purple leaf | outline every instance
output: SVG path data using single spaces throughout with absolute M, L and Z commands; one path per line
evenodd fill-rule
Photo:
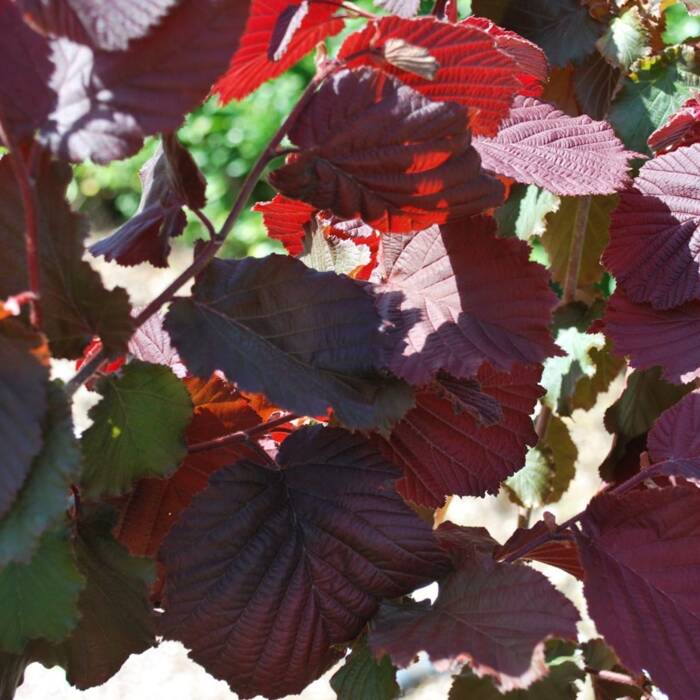
M 610 242 L 603 259 L 631 301 L 638 303 L 650 303 L 655 309 L 668 309 L 700 297 L 700 143 L 650 160 L 642 167 L 633 187 L 622 193 L 619 205 L 612 218 Z
M 391 482 L 399 475 L 361 436 L 317 426 L 302 428 L 281 443 L 278 473 L 243 461 L 213 474 L 208 489 L 196 496 L 168 536 L 161 553 L 166 570 L 166 597 L 168 602 L 162 625 L 166 638 L 180 639 L 190 650 L 193 658 L 245 699 L 260 694 L 272 699 L 298 692 L 342 656 L 341 645 L 352 640 L 375 612 L 380 598 L 401 596 L 447 572 L 448 561 L 437 545 L 430 530 L 398 497 Z
M 529 250 L 527 245 L 515 239 L 496 239 L 494 221 L 480 217 L 463 224 L 426 229 L 413 237 L 387 272 L 389 277 L 376 290 L 381 315 L 390 322 L 390 352 L 386 362 L 390 370 L 413 385 L 425 384 L 441 369 L 458 378 L 473 376 L 485 360 L 498 369 L 509 369 L 515 363 L 540 363 L 549 355 L 558 354 L 549 330 L 551 310 L 556 303 L 556 297 L 549 289 L 547 271 L 541 266 L 528 260 Z
M 623 664 L 634 672 L 648 671 L 658 686 L 674 700 L 694 700 L 697 696 L 697 678 L 700 671 L 700 597 L 697 590 L 697 582 L 700 575 L 700 491 L 694 485 L 630 492 L 624 495 L 604 494 L 595 498 L 585 512 L 577 538 L 585 573 L 584 590 L 589 612 L 599 631 L 613 647 Z
M 624 187 L 628 181 L 628 161 L 637 154 L 625 149 L 609 124 L 594 121 L 585 115 L 571 118 L 552 105 L 530 98 L 516 97 L 510 112 L 503 122 L 497 135 L 491 138 L 475 137 L 474 146 L 480 154 L 484 168 L 500 175 L 504 175 L 522 183 L 533 184 L 560 195 L 610 194 Z
M 420 0 L 375 0 L 375 5 L 384 9 L 389 13 L 403 17 L 411 17 L 417 14 L 420 4 Z
M 149 317 L 144 323 L 139 326 L 129 341 L 128 346 L 129 353 L 138 359 L 147 362 L 164 365 L 170 368 L 177 377 L 182 378 L 186 377 L 187 371 L 177 352 L 173 347 L 168 333 L 163 326 L 163 321 L 165 314 L 161 311 Z
M 578 613 L 572 603 L 554 588 L 544 575 L 523 565 L 497 563 L 488 556 L 476 554 L 465 560 L 462 567 L 441 582 L 439 594 L 433 606 L 422 603 L 403 606 L 391 603 L 383 604 L 370 629 L 369 644 L 376 657 L 388 652 L 396 666 L 406 667 L 420 650 L 426 651 L 434 662 L 448 659 L 468 662 L 478 673 L 495 676 L 502 691 L 525 687 L 545 674 L 543 642 L 553 636 L 576 640 Z

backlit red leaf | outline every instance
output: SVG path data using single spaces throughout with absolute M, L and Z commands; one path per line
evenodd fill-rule
M 498 372 L 484 364 L 477 375 L 482 392 L 499 403 L 502 417 L 498 423 L 486 426 L 470 412 L 460 409 L 460 405 L 449 400 L 440 384 L 417 391 L 414 406 L 394 428 L 388 440 L 381 440 L 381 447 L 394 462 L 404 469 L 404 477 L 397 484 L 398 490 L 406 499 L 421 505 L 440 507 L 447 495 L 482 496 L 487 493 L 496 493 L 501 482 L 523 466 L 527 446 L 536 444 L 537 439 L 530 416 L 542 391 L 537 383 L 541 372 L 539 368 L 518 366 L 510 374 Z
M 474 146 L 480 154 L 484 168 L 498 174 L 510 177 L 521 183 L 533 184 L 562 195 L 610 194 L 624 187 L 628 180 L 628 162 L 635 154 L 626 150 L 608 123 L 595 121 L 585 115 L 570 117 L 551 105 L 532 98 L 516 97 L 509 115 L 504 120 L 497 135 L 493 138 L 479 137 L 474 138 Z
M 471 147 L 466 112 L 456 104 L 432 102 L 396 79 L 366 68 L 336 73 L 324 83 L 303 111 L 291 130 L 289 139 L 302 150 L 288 156 L 286 164 L 271 173 L 270 182 L 285 196 L 305 201 L 320 209 L 328 209 L 342 219 L 361 218 L 370 226 L 386 232 L 409 232 L 437 223 L 463 219 L 500 203 L 502 196 L 502 184 L 482 172 L 476 151 Z
M 633 187 L 621 194 L 619 205 L 612 218 L 609 244 L 603 259 L 631 301 L 639 303 L 646 302 L 658 309 L 667 309 L 700 297 L 700 143 L 650 160 L 641 169 Z
M 700 600 L 697 583 L 700 572 L 700 490 L 693 485 L 631 492 L 624 495 L 603 494 L 592 501 L 581 521 L 581 530 L 577 537 L 585 572 L 584 589 L 589 612 L 599 631 L 614 649 L 624 665 L 634 672 L 649 671 L 657 686 L 675 700 L 693 700 L 697 695 L 697 678 L 700 671 Z
M 344 26 L 343 20 L 331 17 L 338 9 L 338 4 L 319 0 L 253 0 L 248 21 L 243 38 L 226 74 L 218 80 L 214 88 L 224 103 L 234 99 L 242 99 L 266 81 L 282 74 L 327 37 L 337 34 Z
M 271 201 L 255 203 L 253 210 L 261 213 L 265 227 L 270 238 L 280 241 L 290 255 L 297 255 L 304 251 L 304 225 L 308 223 L 316 212 L 316 208 L 308 204 L 276 194 Z
M 556 296 L 549 290 L 547 271 L 540 265 L 529 261 L 528 245 L 515 239 L 499 239 L 495 237 L 495 224 L 491 219 L 479 218 L 464 223 L 426 229 L 413 237 L 387 271 L 388 277 L 376 290 L 381 315 L 392 324 L 389 332 L 390 348 L 386 364 L 396 374 L 414 385 L 426 383 L 441 369 L 457 377 L 472 377 L 485 360 L 498 369 L 509 369 L 515 363 L 538 363 L 557 352 L 549 330 L 551 310 L 556 303 Z
M 430 529 L 399 498 L 391 484 L 398 474 L 360 435 L 318 426 L 300 429 L 281 444 L 277 472 L 243 461 L 213 474 L 209 487 L 195 498 L 160 550 L 167 570 L 166 609 L 163 621 L 164 636 L 181 640 L 191 651 L 191 656 L 215 676 L 225 679 L 243 699 L 260 694 L 272 699 L 299 691 L 342 656 L 342 644 L 353 639 L 376 611 L 380 598 L 401 596 L 446 572 L 449 562 L 436 543 Z
M 695 97 L 687 100 L 678 111 L 671 115 L 666 122 L 649 136 L 648 145 L 656 154 L 666 153 L 682 146 L 686 146 L 700 141 L 700 97 Z
M 457 102 L 471 111 L 470 126 L 475 134 L 494 135 L 501 121 L 507 114 L 514 96 L 526 85 L 531 89 L 546 77 L 546 62 L 540 49 L 521 38 L 518 51 L 514 34 L 504 32 L 487 21 L 452 24 L 429 16 L 412 20 L 395 17 L 386 17 L 370 23 L 361 31 L 347 38 L 338 55 L 354 66 L 370 63 L 397 77 L 431 100 Z M 428 50 L 439 66 L 432 80 L 408 70 L 403 70 L 388 62 L 384 54 L 387 42 L 402 40 L 413 46 Z M 521 53 L 525 54 L 524 45 L 529 47 L 524 65 L 520 63 Z M 501 42 L 507 47 L 505 51 L 499 50 Z M 540 62 L 533 58 L 533 54 L 540 56 Z
M 495 677 L 502 691 L 526 686 L 546 674 L 542 644 L 550 637 L 576 639 L 576 623 L 579 616 L 573 604 L 553 587 L 544 575 L 524 565 L 496 563 L 489 556 L 477 554 L 465 560 L 460 569 L 442 581 L 437 599 L 432 606 L 422 603 L 410 605 L 384 604 L 371 625 L 368 644 L 377 657 L 388 652 L 396 665 L 408 666 L 420 650 L 426 651 L 433 662 L 448 659 L 467 661 L 478 673 Z

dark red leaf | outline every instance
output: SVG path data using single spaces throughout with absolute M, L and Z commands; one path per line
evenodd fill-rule
M 376 610 L 380 598 L 402 596 L 445 572 L 448 565 L 429 528 L 401 500 L 391 486 L 398 473 L 359 435 L 318 426 L 298 430 L 280 446 L 278 473 L 243 461 L 212 475 L 209 488 L 197 496 L 170 533 L 161 551 L 167 572 L 166 607 L 163 624 L 165 637 L 178 639 L 191 649 L 191 656 L 216 677 L 225 679 L 243 699 L 260 694 L 272 699 L 300 691 L 343 654 L 331 645 L 352 641 Z
M 470 413 L 462 410 L 445 397 L 439 387 L 431 387 L 418 391 L 415 398 L 416 405 L 394 428 L 388 441 L 381 439 L 382 448 L 392 460 L 403 468 L 405 477 L 397 483 L 398 490 L 406 499 L 421 505 L 440 507 L 447 495 L 482 496 L 486 493 L 496 493 L 501 482 L 523 466 L 527 446 L 536 444 L 537 439 L 530 416 L 538 399 L 543 392 L 537 383 L 541 372 L 540 368 L 516 366 L 511 374 L 497 372 L 487 365 L 483 365 L 477 376 L 482 391 L 500 404 L 503 419 L 497 424 L 486 427 Z
M 688 382 L 697 376 L 700 365 L 700 301 L 694 300 L 675 308 L 664 311 L 655 310 L 649 304 L 635 304 L 628 299 L 622 289 L 618 289 L 609 301 L 604 321 L 606 331 L 612 339 L 617 353 L 629 355 L 631 367 L 643 369 L 658 365 L 662 367 L 664 378 L 671 382 Z
M 521 44 L 530 46 L 525 65 L 520 64 L 518 50 L 510 51 L 516 42 L 512 33 L 510 39 L 487 21 L 483 24 L 472 21 L 456 25 L 429 16 L 413 20 L 396 17 L 386 17 L 370 23 L 361 31 L 349 36 L 341 48 L 339 57 L 350 61 L 349 66 L 374 64 L 432 100 L 457 102 L 470 110 L 470 126 L 475 134 L 493 135 L 508 112 L 514 95 L 527 86 L 531 88 L 546 77 L 546 62 L 540 49 L 521 39 Z M 386 43 L 400 39 L 413 46 L 428 50 L 439 66 L 432 80 L 408 70 L 403 70 L 390 63 L 384 55 Z M 532 53 L 541 56 L 539 64 L 532 60 Z M 505 51 L 500 50 L 500 44 L 507 46 Z
M 498 369 L 509 369 L 515 363 L 541 363 L 547 356 L 558 354 L 550 333 L 551 311 L 558 299 L 548 287 L 548 274 L 543 266 L 529 261 L 529 247 L 516 239 L 499 239 L 495 237 L 495 224 L 492 219 L 478 218 L 465 223 L 426 229 L 413 237 L 386 272 L 389 276 L 376 290 L 381 315 L 390 322 L 388 368 L 413 385 L 425 384 L 441 369 L 459 378 L 473 376 L 485 360 Z
M 344 25 L 343 20 L 331 17 L 338 9 L 338 4 L 316 0 L 253 0 L 247 25 L 240 47 L 234 56 L 226 74 L 218 80 L 214 88 L 224 103 L 245 97 L 267 81 L 282 74 L 313 49 L 317 44 L 341 31 Z
M 631 492 L 624 495 L 604 494 L 595 498 L 586 510 L 577 538 L 585 572 L 584 589 L 589 612 L 599 631 L 613 647 L 623 664 L 634 672 L 648 671 L 658 686 L 674 700 L 694 700 L 697 695 L 697 678 L 700 671 L 700 597 L 696 588 L 700 570 L 700 490 L 693 485 Z
M 469 527 L 457 525 L 449 521 L 445 521 L 434 532 L 439 544 L 449 555 L 455 567 L 459 568 L 478 552 L 491 555 L 498 546 L 498 542 L 492 537 L 485 527 Z
M 495 677 L 502 691 L 524 687 L 546 674 L 543 644 L 550 636 L 576 640 L 576 625 L 579 615 L 572 603 L 554 588 L 545 576 L 524 565 L 497 563 L 487 555 L 478 554 L 466 559 L 461 568 L 440 583 L 440 591 L 433 607 L 422 603 L 410 605 L 383 604 L 373 622 L 369 634 L 369 644 L 376 657 L 388 652 L 396 666 L 406 667 L 420 650 L 426 651 L 434 662 L 447 659 L 466 661 L 479 673 Z
M 552 105 L 530 98 L 517 96 L 497 135 L 493 138 L 479 137 L 474 138 L 474 146 L 480 154 L 484 168 L 522 183 L 533 184 L 560 195 L 610 194 L 624 187 L 628 181 L 628 161 L 637 154 L 626 150 L 608 123 L 594 121 L 586 115 L 571 118 Z
M 651 134 L 648 139 L 648 145 L 657 154 L 669 152 L 683 146 L 687 146 L 700 141 L 700 97 L 695 97 L 687 100 L 680 109 L 671 115 L 665 123 Z
M 76 161 L 88 159 L 103 163 L 133 154 L 139 149 L 145 136 L 178 128 L 185 114 L 197 106 L 208 93 L 212 83 L 225 68 L 238 43 L 248 11 L 248 2 L 244 0 L 182 0 L 148 36 L 131 42 L 127 51 L 95 50 L 64 38 L 48 40 L 54 67 L 49 86 L 60 93 L 58 103 L 42 124 L 40 137 L 59 157 Z
M 650 303 L 655 309 L 668 309 L 700 297 L 700 143 L 650 160 L 641 169 L 633 187 L 621 194 L 619 205 L 612 217 L 609 244 L 603 259 L 631 301 Z
M 131 40 L 144 37 L 177 4 L 178 0 L 150 0 L 145 3 L 139 0 L 111 0 L 107 2 L 96 2 L 92 0 L 15 0 L 27 17 L 31 25 L 44 32 L 51 35 L 63 36 L 80 43 L 85 43 L 95 48 L 107 50 L 126 50 Z
M 272 200 L 267 202 L 258 202 L 253 206 L 253 210 L 261 213 L 263 217 L 263 222 L 270 238 L 280 241 L 290 255 L 297 255 L 304 251 L 304 225 L 308 223 L 316 212 L 316 208 L 303 202 L 295 200 L 276 194 Z
M 249 447 L 241 442 L 214 448 L 204 452 L 190 453 L 172 476 L 167 479 L 148 478 L 139 480 L 131 493 L 119 501 L 119 518 L 114 534 L 134 555 L 154 557 L 163 539 L 195 494 L 206 487 L 211 473 L 240 459 L 256 459 Z M 188 446 L 258 425 L 262 421 L 248 401 L 233 387 L 214 375 L 208 382 L 191 378 L 185 381 L 194 405 L 194 416 L 186 435 Z
M 499 203 L 502 198 L 502 184 L 481 172 L 479 158 L 471 146 L 466 114 L 457 104 L 432 102 L 396 79 L 366 68 L 336 73 L 324 83 L 303 111 L 290 132 L 290 140 L 302 150 L 288 156 L 286 164 L 271 173 L 270 181 L 283 195 L 310 203 L 319 209 L 328 209 L 342 219 L 361 218 L 369 225 L 382 231 L 409 232 L 437 223 L 467 218 Z

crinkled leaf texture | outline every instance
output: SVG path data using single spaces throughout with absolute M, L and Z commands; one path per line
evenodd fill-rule
M 296 256 L 304 251 L 304 225 L 310 222 L 316 211 L 316 208 L 308 204 L 276 194 L 271 201 L 255 203 L 253 210 L 261 213 L 269 237 L 281 242 L 289 254 Z
M 526 87 L 538 83 L 546 78 L 546 61 L 539 48 L 523 40 L 520 47 L 523 57 L 500 50 L 499 41 L 505 42 L 501 35 L 491 34 L 472 20 L 456 25 L 425 16 L 414 20 L 386 17 L 370 23 L 361 31 L 347 37 L 338 55 L 343 59 L 354 58 L 349 65 L 374 64 L 434 101 L 447 101 L 459 103 L 470 111 L 470 127 L 475 134 L 494 135 L 502 119 L 507 115 L 514 95 Z M 426 49 L 439 66 L 432 80 L 413 71 L 401 69 L 388 61 L 385 51 L 398 39 L 414 47 Z
M 669 381 L 678 383 L 691 381 L 697 376 L 700 365 L 700 301 L 694 300 L 677 307 L 663 311 L 657 310 L 648 304 L 634 304 L 619 287 L 609 301 L 604 321 L 607 334 L 612 338 L 616 353 L 630 355 L 630 365 L 635 368 L 644 369 L 658 365 L 662 367 L 663 377 Z
M 353 644 L 351 653 L 347 656 L 343 665 L 332 677 L 330 681 L 331 686 L 336 693 L 338 700 L 393 700 L 400 696 L 400 688 L 396 679 L 396 671 L 389 658 L 385 656 L 378 660 L 373 658 L 364 635 Z
M 390 13 L 404 17 L 409 17 L 414 16 L 418 12 L 420 4 L 420 0 L 375 0 L 375 5 L 381 7 Z
M 149 0 L 145 3 L 138 0 L 109 0 L 109 2 L 96 2 L 92 0 L 15 0 L 34 27 L 50 35 L 64 36 L 74 41 L 109 51 L 127 49 L 131 40 L 144 37 L 177 4 L 178 0 Z
M 0 473 L 0 519 L 8 513 L 30 471 L 33 459 L 41 449 L 43 441 L 42 430 L 48 405 L 48 368 L 41 363 L 33 353 L 43 344 L 42 337 L 13 319 L 0 320 L 0 443 L 3 449 L 2 466 Z
M 479 153 L 485 169 L 514 179 L 518 182 L 537 185 L 559 195 L 609 194 L 623 188 L 628 182 L 628 162 L 635 154 L 625 149 L 608 123 L 591 120 L 587 115 L 570 117 L 552 105 L 532 98 L 517 96 L 496 137 L 475 137 L 474 146 Z
M 75 161 L 90 159 L 101 164 L 130 155 L 139 150 L 145 136 L 177 128 L 185 114 L 197 106 L 208 93 L 211 85 L 225 68 L 236 47 L 247 16 L 249 3 L 245 0 L 181 0 L 147 36 L 131 42 L 127 51 L 107 51 L 91 48 L 62 37 L 45 40 L 54 66 L 47 85 L 30 65 L 21 73 L 32 87 L 35 99 L 45 102 L 52 92 L 58 93 L 58 97 L 36 124 L 40 129 L 40 139 L 59 157 Z
M 43 319 L 43 329 L 49 339 L 53 357 L 73 359 L 79 357 L 95 335 L 99 336 L 110 357 L 123 352 L 133 329 L 128 296 L 124 289 L 117 287 L 109 291 L 104 288 L 99 275 L 82 258 L 86 228 L 83 218 L 73 213 L 65 199 L 65 193 L 72 176 L 70 168 L 64 164 L 52 163 L 45 155 L 38 160 L 35 187 L 38 205 L 38 237 Z M 0 299 L 26 291 L 29 287 L 25 262 L 26 258 L 24 234 L 25 226 L 22 201 L 14 178 L 9 155 L 0 160 L 0 204 L 3 213 L 0 219 L 0 240 L 3 252 L 0 262 Z
M 480 413 L 474 414 L 475 402 L 471 402 L 471 410 L 465 410 L 465 405 L 457 399 L 453 381 L 446 383 L 441 377 L 432 386 L 416 391 L 416 404 L 394 428 L 388 439 L 380 438 L 380 446 L 394 462 L 404 469 L 404 477 L 396 484 L 399 491 L 407 500 L 430 507 L 442 507 L 446 495 L 479 496 L 497 492 L 500 483 L 523 465 L 527 445 L 534 445 L 537 440 L 530 416 L 538 399 L 543 392 L 537 383 L 541 372 L 539 367 L 517 366 L 510 374 L 496 371 L 488 365 L 483 365 L 477 376 L 481 392 L 498 404 L 501 415 L 496 424 L 484 425 Z
M 700 300 L 700 143 L 652 159 L 642 167 L 633 187 L 622 193 L 619 205 L 612 218 L 611 239 L 604 256 L 604 263 L 612 272 L 630 300 L 637 303 L 649 303 L 656 309 L 667 309 L 678 306 L 689 300 Z
M 481 171 L 479 157 L 470 142 L 467 113 L 457 104 L 433 102 L 398 80 L 369 68 L 337 72 L 323 84 L 307 105 L 290 131 L 290 139 L 301 150 L 288 156 L 286 164 L 271 173 L 270 182 L 285 196 L 304 201 L 320 209 L 328 209 L 343 219 L 361 218 L 369 225 L 385 232 L 410 232 L 434 224 L 467 218 L 501 202 L 503 190 L 501 183 Z
M 206 379 L 217 369 L 246 391 L 262 392 L 274 403 L 301 415 L 322 416 L 331 406 L 342 423 L 353 428 L 388 427 L 401 417 L 411 403 L 410 390 L 402 382 L 379 376 L 381 337 L 379 331 L 381 323 L 371 297 L 362 284 L 331 272 L 318 272 L 307 267 L 301 261 L 285 256 L 271 255 L 266 258 L 237 261 L 214 260 L 198 279 L 191 299 L 181 299 L 172 304 L 165 321 L 165 326 L 184 362 L 193 374 Z
M 178 378 L 185 378 L 187 371 L 180 358 L 173 346 L 169 335 L 163 327 L 164 311 L 159 311 L 151 316 L 136 329 L 128 344 L 128 352 L 139 360 L 169 367 Z
M 338 4 L 316 0 L 252 0 L 250 14 L 239 49 L 234 55 L 228 70 L 218 81 L 213 88 L 225 103 L 233 99 L 243 99 L 265 82 L 284 73 L 319 43 L 341 31 L 344 25 L 343 20 L 331 17 L 339 8 Z
M 528 686 L 546 673 L 543 644 L 550 636 L 576 640 L 576 625 L 579 615 L 572 603 L 552 586 L 544 575 L 524 565 L 498 563 L 482 553 L 465 560 L 461 568 L 441 581 L 439 594 L 434 604 L 416 603 L 405 605 L 386 603 L 382 605 L 370 628 L 369 645 L 377 657 L 387 652 L 398 666 L 406 667 L 420 650 L 426 651 L 434 662 L 447 659 L 466 661 L 481 674 L 494 676 L 501 691 Z
M 331 646 L 352 640 L 376 611 L 380 598 L 402 596 L 445 572 L 448 565 L 428 526 L 407 507 L 392 488 L 398 472 L 379 455 L 363 437 L 338 429 L 315 427 L 301 428 L 282 443 L 278 456 L 279 472 L 243 461 L 214 473 L 206 490 L 196 496 L 160 550 L 166 570 L 166 608 L 162 625 L 165 637 L 178 639 L 191 649 L 191 656 L 216 677 L 224 678 L 243 699 L 260 694 L 272 699 L 300 691 L 343 654 Z
M 648 671 L 658 686 L 674 700 L 694 700 L 697 696 L 697 679 L 700 672 L 700 601 L 697 590 L 697 582 L 700 575 L 700 491 L 692 485 L 632 492 L 623 495 L 603 494 L 594 499 L 585 512 L 577 538 L 585 572 L 584 591 L 589 612 L 599 631 L 613 647 L 626 667 L 635 672 Z
M 182 382 L 167 367 L 134 360 L 124 367 L 119 374 L 103 377 L 96 389 L 102 396 L 101 401 L 90 410 L 89 416 L 94 422 L 82 435 L 83 471 L 81 483 L 86 494 L 95 499 L 105 496 L 119 496 L 131 489 L 135 480 L 148 476 L 167 476 L 175 470 L 186 453 L 184 432 L 192 417 L 192 403 Z
M 44 418 L 42 447 L 32 463 L 30 472 L 10 509 L 0 520 L 0 568 L 11 562 L 27 563 L 34 553 L 43 534 L 57 526 L 64 519 L 69 499 L 70 485 L 78 479 L 81 467 L 80 449 L 75 438 L 70 406 L 62 389 L 56 382 L 48 386 L 48 409 Z
M 668 152 L 680 147 L 700 142 L 700 98 L 696 97 L 687 100 L 678 111 L 672 114 L 664 124 L 651 134 L 648 140 L 649 147 L 658 154 Z
M 498 369 L 509 369 L 516 363 L 541 363 L 547 356 L 558 353 L 549 329 L 551 310 L 558 301 L 549 288 L 547 271 L 540 265 L 529 261 L 529 248 L 524 242 L 495 238 L 495 221 L 477 217 L 464 223 L 429 228 L 416 234 L 392 263 L 388 259 L 385 264 L 386 280 L 375 288 L 381 316 L 389 322 L 387 367 L 413 385 L 425 384 L 441 369 L 459 378 L 473 376 L 485 360 Z

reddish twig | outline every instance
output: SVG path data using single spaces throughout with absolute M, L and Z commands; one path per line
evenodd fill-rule
M 288 413 L 279 417 L 253 427 L 246 430 L 238 431 L 209 440 L 193 444 L 188 447 L 189 454 L 203 452 L 233 444 L 244 443 L 250 441 L 251 439 L 269 432 L 275 428 L 297 418 L 294 414 Z

